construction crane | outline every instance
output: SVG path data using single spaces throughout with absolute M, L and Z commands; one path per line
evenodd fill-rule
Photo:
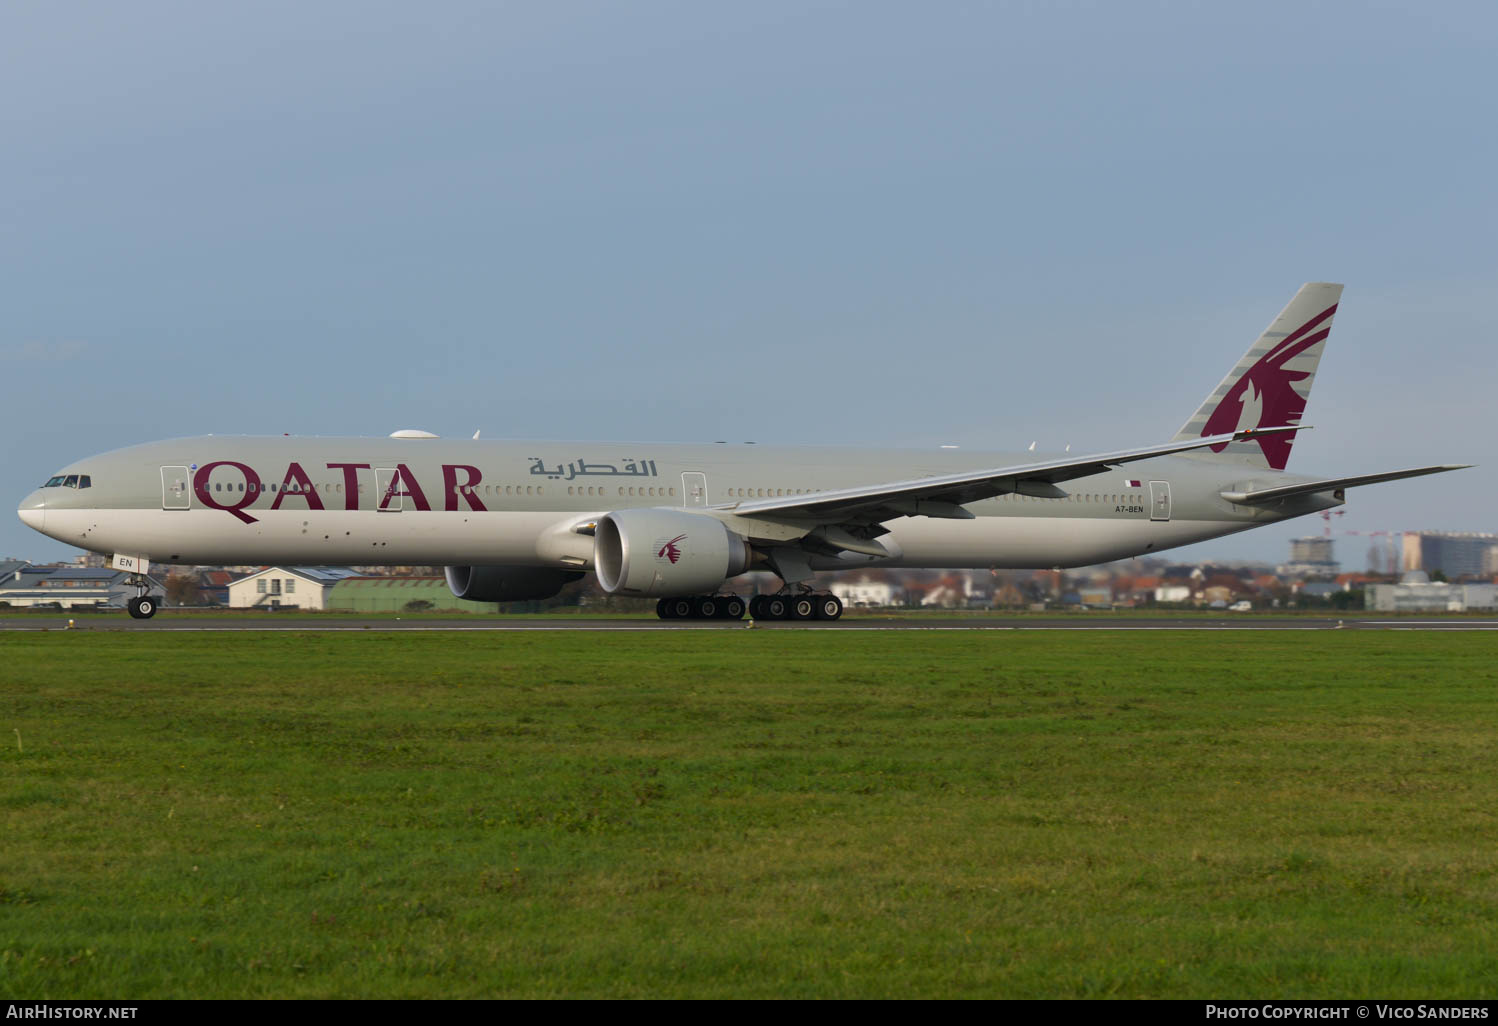
M 1331 525 L 1333 515 L 1340 517 L 1345 516 L 1346 511 L 1342 509 L 1322 511 L 1319 515 L 1324 520 L 1324 537 L 1331 538 L 1333 533 Z M 1341 532 L 1344 533 L 1356 533 L 1354 532 Z
M 1349 529 L 1340 533 L 1372 538 L 1368 551 L 1368 564 L 1371 572 L 1398 575 L 1400 571 L 1400 547 L 1396 541 L 1404 532 L 1392 530 L 1384 530 L 1366 531 Z M 1380 538 L 1387 539 L 1387 562 L 1383 559 L 1384 554 L 1381 550 Z

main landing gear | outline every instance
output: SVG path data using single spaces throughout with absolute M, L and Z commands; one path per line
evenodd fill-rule
M 663 598 L 657 602 L 657 616 L 662 619 L 741 619 L 746 609 L 743 599 L 735 595 L 713 595 L 707 596 Z
M 750 617 L 757 620 L 838 620 L 843 612 L 843 603 L 834 594 L 809 592 L 795 595 L 758 595 L 749 600 L 747 607 Z M 747 609 L 744 601 L 736 595 L 714 595 L 710 596 L 663 598 L 657 604 L 657 616 L 662 619 L 741 619 Z
M 840 598 L 830 593 L 807 592 L 793 595 L 781 594 L 755 596 L 750 603 L 750 614 L 754 619 L 777 620 L 819 620 L 834 621 L 840 618 L 844 608 Z

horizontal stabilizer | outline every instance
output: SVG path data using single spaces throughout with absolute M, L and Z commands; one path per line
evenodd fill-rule
M 1427 467 L 1342 478 L 1306 481 L 1288 485 L 1248 491 L 1224 491 L 1220 493 L 1223 498 L 1236 504 L 1261 505 L 1297 496 L 1339 490 L 1349 487 L 1427 475 L 1466 468 L 1471 465 L 1439 465 Z

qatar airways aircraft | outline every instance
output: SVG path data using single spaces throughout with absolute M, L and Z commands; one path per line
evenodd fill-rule
M 1340 284 L 1305 284 L 1171 441 L 1164 444 L 1082 456 L 744 445 L 451 440 L 408 429 L 385 438 L 195 437 L 138 445 L 83 459 L 60 470 L 19 505 L 21 520 L 54 539 L 112 556 L 114 566 L 142 575 L 151 564 L 440 564 L 455 595 L 480 602 L 544 598 L 591 571 L 610 594 L 657 597 L 661 617 L 742 617 L 747 604 L 722 588 L 727 580 L 750 570 L 771 570 L 785 583 L 779 594 L 754 598 L 749 613 L 762 618 L 837 619 L 840 600 L 806 585 L 816 572 L 863 568 L 1045 568 L 1087 565 L 1166 550 L 1341 505 L 1346 487 L 1459 469 L 1446 464 L 1352 477 L 1299 476 L 1284 471 L 1340 297 Z M 151 617 L 156 604 L 142 591 L 128 606 L 132 617 Z

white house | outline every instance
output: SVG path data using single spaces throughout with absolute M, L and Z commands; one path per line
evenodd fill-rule
M 894 605 L 900 600 L 901 592 L 897 587 L 888 581 L 876 581 L 862 576 L 857 581 L 837 580 L 829 588 L 847 607 L 881 607 Z
M 329 594 L 337 582 L 357 575 L 353 570 L 342 568 L 316 567 L 270 567 L 250 574 L 228 585 L 228 603 L 231 608 L 292 608 L 319 610 L 326 608 Z

